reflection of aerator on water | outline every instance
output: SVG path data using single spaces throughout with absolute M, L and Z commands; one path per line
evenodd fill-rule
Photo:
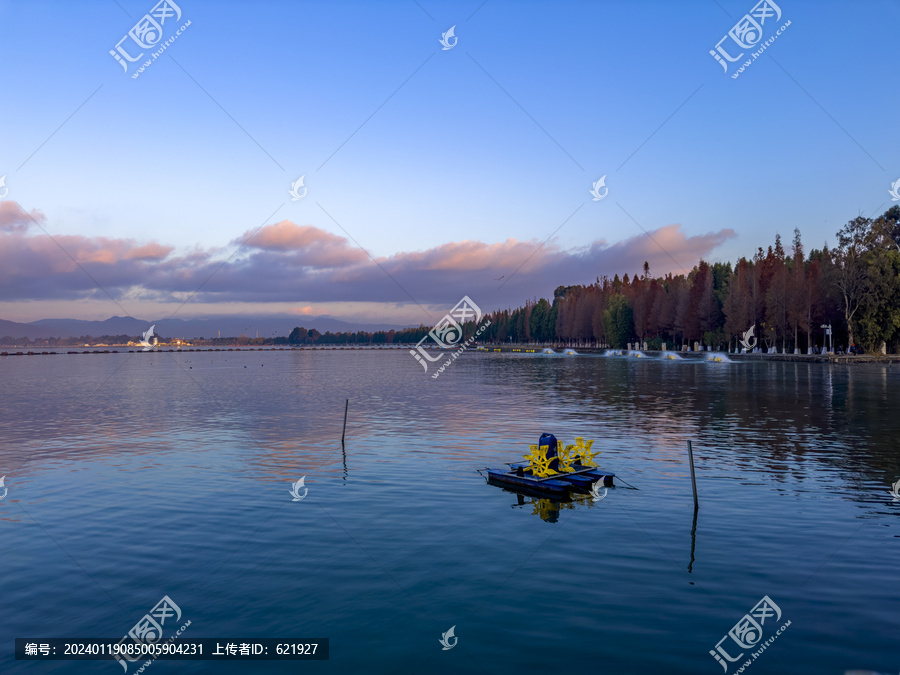
M 487 469 L 489 483 L 527 494 L 546 496 L 568 497 L 571 492 L 590 493 L 592 487 L 600 480 L 605 487 L 613 487 L 614 473 L 601 469 L 593 459 L 600 451 L 590 452 L 594 441 L 576 437 L 574 445 L 565 445 L 552 434 L 541 434 L 538 445 L 529 445 L 530 452 L 524 456 L 528 463 L 509 463 L 510 470 L 499 470 Z
M 533 498 L 526 500 L 525 496 L 520 493 L 516 493 L 517 501 L 517 506 L 523 506 L 530 505 L 534 507 L 531 515 L 537 515 L 546 522 L 554 523 L 558 522 L 560 511 L 564 509 L 574 509 L 575 505 L 571 502 L 564 502 L 546 498 Z

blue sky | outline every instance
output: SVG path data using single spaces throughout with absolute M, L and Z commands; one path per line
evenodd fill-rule
M 36 239 L 52 234 L 106 290 L 76 289 L 62 262 L 47 269 L 60 280 L 32 292 L 27 270 L 0 273 L 0 318 L 30 320 L 51 316 L 101 318 L 126 311 L 140 317 L 163 314 L 191 294 L 191 265 L 211 272 L 253 230 L 285 221 L 346 239 L 350 249 L 360 245 L 394 274 L 392 280 L 372 263 L 341 294 L 305 280 L 347 279 L 346 270 L 298 263 L 283 246 L 265 263 L 277 292 L 240 294 L 261 277 L 250 246 L 231 259 L 216 294 L 197 294 L 181 316 L 239 311 L 324 313 L 362 320 L 428 321 L 410 298 L 439 315 L 467 293 L 489 309 L 551 294 L 555 285 L 590 282 L 597 275 L 637 271 L 650 232 L 675 225 L 684 245 L 652 260 L 654 273 L 688 269 L 699 260 L 734 260 L 800 227 L 807 247 L 821 247 L 847 219 L 887 209 L 890 184 L 900 176 L 894 41 L 900 2 L 778 2 L 786 29 L 738 79 L 731 79 L 708 53 L 754 2 L 427 2 L 178 2 L 188 27 L 138 79 L 129 78 L 108 52 L 155 3 L 138 0 L 86 2 L 0 2 L 0 54 L 4 67 L 5 106 L 0 107 L 0 175 L 7 174 L 5 207 L 39 211 L 45 219 L 1 245 L 9 259 L 48 252 Z M 144 285 L 147 271 L 99 255 L 109 241 L 160 244 L 181 260 Z M 439 247 L 465 241 L 483 244 L 476 267 L 460 266 L 458 254 L 445 259 L 457 275 L 411 270 L 418 255 L 439 259 Z M 610 193 L 595 203 L 587 190 L 603 174 Z M 309 193 L 293 203 L 287 189 L 302 174 Z M 452 24 L 459 42 L 447 51 L 437 41 Z M 498 289 L 489 282 L 502 276 L 515 280 Z M 674 231 L 656 241 L 678 247 Z M 764 26 L 764 40 L 778 28 L 773 19 Z M 601 255 L 603 247 L 618 243 L 617 255 Z M 514 239 L 495 259 L 489 252 Z

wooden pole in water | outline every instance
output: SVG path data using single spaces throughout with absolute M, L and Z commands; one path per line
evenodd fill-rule
M 691 533 L 691 559 L 688 568 L 689 573 L 692 573 L 692 567 L 695 561 L 695 555 L 696 533 L 697 521 L 698 509 L 695 507 L 693 518 L 692 528 Z
M 695 512 L 698 508 L 698 503 L 696 483 L 693 457 L 692 450 L 692 444 L 689 439 L 687 442 L 690 465 L 693 494 Z
M 345 432 L 346 430 L 347 416 L 349 404 L 349 399 L 347 399 L 345 405 L 345 413 L 342 434 L 342 445 L 344 444 Z M 692 470 L 693 472 L 693 467 Z M 695 500 L 696 502 L 696 497 Z

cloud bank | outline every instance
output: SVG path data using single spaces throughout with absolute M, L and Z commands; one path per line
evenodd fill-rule
M 0 299 L 10 301 L 80 300 L 109 297 L 158 303 L 180 302 L 190 295 L 199 303 L 394 303 L 398 305 L 451 306 L 463 295 L 469 295 L 485 309 L 521 304 L 525 299 L 551 295 L 556 286 L 591 282 L 598 276 L 639 272 L 646 259 L 655 275 L 688 269 L 736 234 L 730 229 L 687 237 L 679 225 L 670 225 L 611 244 L 601 239 L 576 249 L 562 249 L 554 242 L 524 241 L 513 239 L 492 243 L 469 241 L 451 242 L 422 251 L 406 251 L 373 260 L 348 238 L 311 225 L 299 225 L 287 220 L 244 233 L 224 246 L 179 251 L 160 242 L 142 243 L 131 239 L 48 234 L 44 216 L 36 211 L 27 214 L 11 201 L 0 203 Z

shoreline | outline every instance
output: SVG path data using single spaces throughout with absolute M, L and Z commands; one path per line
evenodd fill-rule
M 221 347 L 158 348 L 145 352 L 140 349 L 110 346 L 106 349 L 83 349 L 75 350 L 64 348 L 29 350 L 13 347 L 0 352 L 0 357 L 54 355 L 144 353 L 241 352 L 286 351 L 373 351 L 377 350 L 394 351 L 412 349 L 415 345 L 398 344 L 379 346 L 337 346 L 249 347 L 243 346 Z M 727 357 L 731 362 L 748 361 L 769 361 L 842 364 L 857 363 L 882 364 L 900 363 L 900 355 L 768 354 L 731 354 L 727 352 L 684 352 L 672 350 L 648 350 L 639 352 L 651 360 L 660 360 L 663 355 L 676 354 L 682 360 L 706 361 L 716 357 Z M 559 355 L 566 349 L 572 349 L 580 355 L 593 355 L 606 353 L 610 348 L 586 347 L 511 345 L 479 345 L 470 351 L 477 353 L 517 353 L 540 354 L 544 349 L 551 348 Z M 448 354 L 453 350 L 446 350 Z

